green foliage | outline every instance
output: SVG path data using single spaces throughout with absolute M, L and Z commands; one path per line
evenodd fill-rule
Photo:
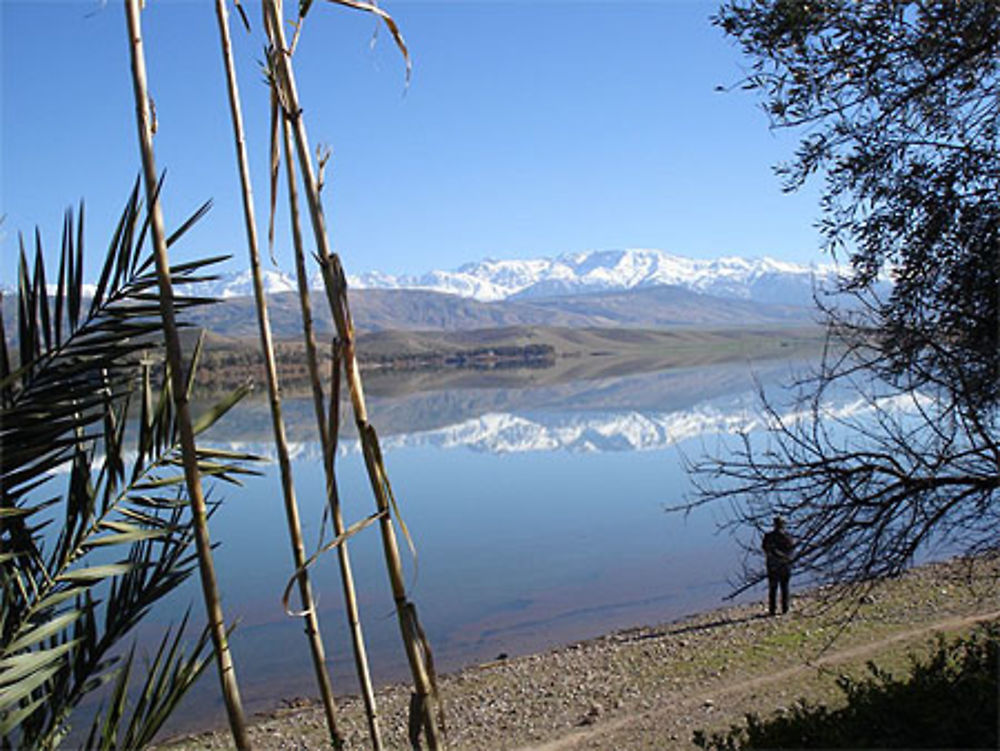
M 1000 3 L 953 0 L 866 2 L 851 0 L 738 0 L 724 4 L 714 21 L 740 44 L 753 64 L 744 86 L 759 93 L 774 126 L 798 129 L 803 135 L 794 159 L 779 168 L 789 190 L 798 189 L 812 174 L 825 173 L 821 229 L 831 250 L 848 254 L 855 274 L 848 287 L 865 289 L 890 270 L 896 283 L 885 301 L 875 300 L 867 317 L 886 335 L 879 341 L 881 375 L 947 388 L 973 408 L 1000 402 L 1000 332 L 996 324 L 1000 302 L 996 281 L 1000 264 Z
M 143 353 L 157 346 L 162 336 L 157 283 L 152 258 L 139 258 L 148 227 L 135 187 L 114 233 L 97 286 L 87 294 L 83 282 L 82 222 L 67 213 L 54 291 L 47 281 L 42 243 L 36 232 L 34 263 L 29 265 L 22 240 L 15 335 L 0 339 L 0 563 L 0 747 L 53 748 L 67 735 L 71 713 L 88 694 L 113 681 L 109 708 L 95 720 L 88 746 L 98 748 L 130 747 L 147 743 L 206 664 L 204 635 L 189 657 L 180 648 L 184 625 L 164 640 L 128 717 L 127 693 L 132 657 L 121 660 L 119 644 L 158 600 L 182 583 L 193 569 L 193 529 L 181 482 L 179 441 L 169 378 L 154 390 L 150 364 Z M 204 450 L 199 457 L 201 472 L 235 482 L 249 456 Z M 173 267 L 172 276 L 179 285 L 203 279 L 200 273 L 214 258 Z M 203 431 L 243 395 L 242 389 L 208 412 L 198 425 Z M 179 297 L 176 306 L 183 310 L 207 301 L 194 297 Z M 202 207 L 170 240 L 175 241 L 208 207 Z M 198 346 L 190 368 L 196 368 Z
M 910 675 L 899 679 L 869 662 L 870 676 L 858 681 L 842 675 L 837 682 L 846 699 L 846 706 L 835 710 L 805 702 L 798 703 L 787 713 L 763 719 L 753 713 L 746 716 L 746 726 L 733 726 L 729 732 L 708 735 L 701 731 L 695 732 L 694 741 L 698 747 L 720 751 L 762 748 L 996 748 L 998 743 L 997 703 L 1000 668 L 1000 621 L 978 628 L 971 636 L 949 642 L 939 636 L 936 651 L 926 660 L 911 658 Z
M 996 549 L 1000 524 L 1000 476 L 996 459 L 1000 439 L 1000 129 L 1000 3 L 951 0 L 860 2 L 853 0 L 727 0 L 713 21 L 742 48 L 750 63 L 743 87 L 757 94 L 774 127 L 791 129 L 800 136 L 798 151 L 778 170 L 792 191 L 814 176 L 824 176 L 820 226 L 830 252 L 850 260 L 840 291 L 852 295 L 848 306 L 839 295 L 824 313 L 831 344 L 811 376 L 800 379 L 781 398 L 781 409 L 761 395 L 768 431 L 764 441 L 742 436 L 721 455 L 691 464 L 696 490 L 686 508 L 725 500 L 732 510 L 727 527 L 765 530 L 775 514 L 786 518 L 798 543 L 793 567 L 821 582 L 859 584 L 901 571 L 931 545 L 974 554 Z M 828 396 L 839 391 L 858 395 L 854 414 L 830 412 Z M 747 585 L 763 579 L 763 572 L 749 567 L 743 574 Z

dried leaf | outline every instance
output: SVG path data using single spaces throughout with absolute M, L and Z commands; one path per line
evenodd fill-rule
M 288 616 L 299 617 L 306 615 L 308 611 L 294 611 L 290 609 L 289 604 L 292 589 L 300 576 L 305 573 L 325 553 L 337 547 L 375 522 L 387 515 L 388 511 L 379 511 L 355 523 L 342 533 L 318 550 L 293 573 L 288 582 L 282 596 L 282 604 Z
M 247 33 L 251 33 L 251 27 L 247 16 L 239 0 L 234 0 L 234 4 L 237 11 L 241 19 Z
M 412 61 L 405 42 L 398 26 L 392 16 L 378 6 L 376 2 L 367 2 L 363 0 L 327 0 L 330 2 L 374 14 L 380 18 L 389 30 L 397 46 L 404 58 L 406 67 L 406 83 L 409 84 L 412 72 Z M 299 24 L 300 24 L 311 3 L 311 0 L 300 4 Z

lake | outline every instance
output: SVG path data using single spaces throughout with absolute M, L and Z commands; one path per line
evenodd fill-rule
M 367 375 L 370 418 L 380 435 L 389 475 L 418 552 L 416 562 L 406 554 L 408 584 L 441 671 L 592 637 L 613 629 L 666 621 L 720 605 L 740 567 L 742 551 L 736 540 L 716 533 L 719 509 L 703 509 L 688 515 L 665 513 L 665 506 L 681 502 L 689 488 L 682 461 L 716 449 L 727 432 L 754 426 L 755 378 L 764 385 L 781 383 L 802 361 L 774 361 L 750 365 L 746 361 L 657 369 L 649 363 L 602 362 L 579 370 L 421 373 L 408 376 Z M 226 619 L 239 621 L 231 642 L 247 712 L 273 708 L 281 697 L 316 696 L 310 659 L 300 620 L 286 615 L 279 600 L 293 569 L 276 465 L 272 460 L 242 488 L 215 485 L 214 497 L 223 501 L 211 524 Z M 352 539 L 349 546 L 375 685 L 409 678 L 375 526 Z M 309 552 L 318 546 L 325 504 L 322 469 L 310 398 L 291 396 L 284 402 L 297 494 Z M 311 573 L 335 691 L 352 694 L 356 684 L 335 552 L 329 552 Z M 251 398 L 231 413 L 208 435 L 206 443 L 273 456 L 267 402 Z M 349 432 L 341 440 L 337 466 L 345 520 L 349 524 L 375 511 L 356 440 Z M 215 675 L 208 672 L 176 715 L 175 731 L 225 724 Z M 202 608 L 196 575 L 153 612 L 144 632 L 178 619 L 189 604 L 200 619 Z

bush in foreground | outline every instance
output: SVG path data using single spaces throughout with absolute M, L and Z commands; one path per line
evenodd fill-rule
M 694 734 L 694 743 L 700 748 L 731 751 L 737 749 L 776 748 L 998 748 L 998 675 L 1000 668 L 1000 626 L 999 621 L 978 628 L 970 636 L 949 642 L 939 635 L 936 650 L 928 659 L 920 660 L 912 657 L 909 675 L 900 679 L 868 662 L 869 676 L 858 681 L 842 675 L 837 681 L 847 700 L 846 706 L 836 710 L 802 701 L 788 712 L 763 719 L 755 714 L 747 714 L 745 726 L 734 726 L 727 732 L 707 735 L 701 730 Z

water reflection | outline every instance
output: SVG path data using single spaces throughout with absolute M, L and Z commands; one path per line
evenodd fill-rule
M 441 670 L 542 648 L 628 626 L 663 621 L 717 605 L 729 589 L 727 578 L 739 570 L 739 549 L 733 540 L 717 536 L 711 509 L 685 517 L 665 514 L 662 506 L 679 502 L 688 487 L 679 456 L 715 435 L 755 426 L 755 381 L 767 386 L 785 378 L 802 363 L 774 362 L 762 366 L 708 365 L 635 373 L 615 371 L 598 378 L 543 381 L 544 374 L 505 375 L 502 384 L 437 382 L 425 373 L 411 385 L 373 378 L 369 412 L 382 437 L 389 473 L 420 554 L 418 566 L 409 561 L 409 581 Z M 271 706 L 283 695 L 313 695 L 308 651 L 298 620 L 286 616 L 278 600 L 292 569 L 275 466 L 240 490 L 221 489 L 225 501 L 213 521 L 213 539 L 220 542 L 216 562 L 228 617 L 240 620 L 233 641 L 242 690 L 250 711 Z M 403 679 L 406 673 L 376 533 L 352 540 L 351 550 L 375 682 Z M 324 482 L 309 399 L 291 397 L 285 405 L 288 432 L 294 447 L 293 471 L 307 539 L 317 547 L 323 537 Z M 335 557 L 331 554 L 312 572 L 336 690 L 353 691 L 354 684 Z M 212 430 L 210 442 L 269 453 L 269 416 L 265 402 L 250 401 Z M 373 504 L 354 439 L 346 432 L 337 468 L 348 524 L 373 511 Z M 219 723 L 223 717 L 214 680 L 207 678 L 178 715 L 197 725 Z M 173 621 L 188 603 L 200 610 L 194 581 L 153 615 L 154 622 Z
M 494 386 L 473 381 L 458 388 L 421 381 L 422 390 L 402 391 L 408 381 L 397 375 L 390 395 L 377 394 L 370 399 L 370 412 L 385 447 L 411 447 L 466 448 L 493 453 L 529 451 L 631 451 L 663 448 L 698 436 L 753 429 L 759 425 L 755 395 L 757 387 L 774 390 L 792 374 L 804 372 L 809 362 L 782 361 L 755 368 L 732 364 L 671 369 L 666 371 L 571 381 L 554 385 L 534 385 L 529 378 L 521 385 Z M 251 400 L 213 429 L 209 441 L 270 451 L 270 415 L 264 400 Z M 298 456 L 319 459 L 311 399 L 300 397 L 284 400 L 287 434 Z M 341 454 L 357 450 L 352 423 L 344 419 Z M 375 381 L 385 385 L 386 375 Z

